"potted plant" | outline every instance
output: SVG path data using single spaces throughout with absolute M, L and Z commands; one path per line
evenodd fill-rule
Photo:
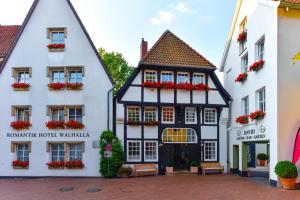
M 133 171 L 131 167 L 121 167 L 118 171 L 118 175 L 122 178 L 127 178 L 131 176 L 132 172 Z
M 192 161 L 191 164 L 190 172 L 196 174 L 198 174 L 198 163 L 196 161 Z
M 173 162 L 171 161 L 167 161 L 166 164 L 166 173 L 169 174 L 173 173 Z
M 270 159 L 269 158 L 269 156 L 268 155 L 264 153 L 261 153 L 257 155 L 258 161 L 259 159 L 260 166 L 265 166 L 266 160 Z
M 296 181 L 298 174 L 297 168 L 296 167 L 292 162 L 288 161 L 280 161 L 276 164 L 275 168 L 275 172 L 279 178 L 280 183 L 282 188 L 291 190 L 292 189 L 296 189 Z

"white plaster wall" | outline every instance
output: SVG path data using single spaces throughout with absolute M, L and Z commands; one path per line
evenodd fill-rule
M 133 84 L 141 85 L 142 83 L 142 72 L 139 72 L 135 78 L 132 83 Z
M 217 139 L 217 131 L 218 127 L 216 126 L 201 126 L 201 139 Z
M 141 101 L 141 87 L 130 86 L 126 92 L 122 99 L 122 101 Z
M 184 90 L 177 90 L 177 103 L 190 103 L 190 91 Z
M 220 161 L 221 163 L 224 167 L 224 173 L 226 173 L 228 169 L 227 160 L 227 154 L 228 156 L 227 149 L 227 138 L 228 140 L 227 132 L 228 114 L 228 108 L 224 108 L 222 111 L 220 119 L 219 134 L 219 139 L 220 143 L 219 143 Z
M 157 125 L 156 127 L 149 127 L 145 126 L 144 129 L 144 138 L 147 139 L 158 139 L 158 129 Z
M 202 91 L 193 91 L 193 103 L 200 104 L 205 104 L 206 102 L 206 93 Z
M 212 77 L 208 77 L 208 86 L 212 89 L 216 89 L 216 87 L 211 78 Z
M 147 102 L 156 102 L 158 101 L 157 94 L 157 89 L 151 88 L 144 88 L 144 101 Z
M 127 126 L 127 138 L 141 138 L 141 126 Z
M 161 102 L 166 103 L 174 103 L 174 90 L 161 90 Z
M 101 132 L 107 129 L 107 92 L 112 86 L 103 68 L 97 58 L 84 33 L 69 7 L 67 1 L 55 0 L 42 0 L 38 4 L 10 58 L 2 71 L 0 78 L 0 97 L 2 100 L 0 104 L 0 109 L 3 113 L 0 117 L 0 125 L 2 133 L 0 137 L 0 150 L 2 154 L 0 161 L 0 176 L 99 176 L 99 150 L 92 148 L 92 142 L 99 139 Z M 84 170 L 48 170 L 46 163 L 49 162 L 49 154 L 46 150 L 46 141 L 85 141 L 85 152 L 83 158 L 85 166 Z M 12 132 L 16 132 L 9 127 L 10 123 L 13 119 L 10 115 L 10 111 L 11 105 L 28 105 L 32 105 L 32 112 L 31 121 L 33 125 L 27 132 L 39 133 L 44 132 L 88 132 L 91 138 L 7 138 L 5 133 Z M 85 115 L 83 119 L 86 128 L 79 131 L 74 130 L 54 131 L 50 131 L 45 127 L 46 119 L 46 106 L 55 104 L 62 105 L 68 104 L 85 105 Z M 76 92 L 69 91 L 59 92 L 49 91 L 47 85 L 49 82 L 46 72 L 47 66 L 58 64 L 61 66 L 85 66 L 84 90 Z M 23 170 L 12 170 L 11 163 L 14 158 L 14 154 L 10 152 L 10 145 L 11 141 L 28 141 L 32 141 L 32 151 L 30 154 L 30 167 L 25 174 Z M 68 35 L 66 39 L 66 48 L 64 53 L 49 53 L 47 48 L 48 40 L 46 37 L 47 27 L 67 27 Z M 31 88 L 29 92 L 16 92 L 12 90 L 11 85 L 14 81 L 11 75 L 11 67 L 32 66 Z
M 226 104 L 223 98 L 219 92 L 220 91 L 214 90 L 212 90 L 208 92 L 208 103 L 211 104 L 217 104 L 226 105 Z

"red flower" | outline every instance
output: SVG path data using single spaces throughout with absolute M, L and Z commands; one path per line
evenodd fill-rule
M 247 36 L 247 32 L 245 31 L 243 31 L 243 32 L 239 34 L 237 41 L 240 42 L 244 42 L 242 41 L 246 40 Z
M 193 90 L 194 87 L 193 84 L 189 83 L 180 83 L 176 85 L 177 90 L 178 89 L 185 90 Z
M 193 89 L 199 91 L 210 91 L 210 87 L 205 84 L 201 83 L 202 84 L 198 84 L 194 85 Z
M 65 167 L 70 169 L 71 168 L 83 168 L 84 166 L 83 162 L 80 160 L 75 160 L 71 161 L 67 161 L 65 164 Z
M 210 91 L 210 89 L 207 85 L 203 84 L 204 83 L 194 85 L 190 83 L 182 83 L 176 84 L 172 82 L 144 82 L 142 85 L 142 87 L 155 88 L 160 88 L 165 90 L 172 89 L 189 90 L 207 91 Z
M 12 166 L 15 167 L 27 168 L 29 166 L 29 162 L 27 161 L 23 161 L 15 160 L 13 161 L 12 162 Z
M 146 121 L 148 122 L 144 122 L 142 123 L 146 126 L 155 126 L 159 125 L 159 122 L 157 121 Z
M 77 90 L 81 88 L 82 88 L 83 84 L 81 83 L 67 83 L 67 88 L 71 90 Z
M 30 122 L 28 121 L 14 121 L 16 122 L 11 122 L 10 126 L 14 129 L 19 130 L 25 129 L 30 127 L 31 126 L 32 126 Z
M 60 90 L 64 88 L 65 88 L 66 84 L 64 83 L 51 83 L 47 85 L 49 86 L 48 87 L 53 90 Z
M 46 123 L 46 127 L 48 127 L 50 129 L 64 129 L 65 127 L 64 121 L 49 121 Z
M 262 65 L 263 65 L 265 61 L 264 60 L 260 60 L 254 63 L 254 64 L 249 67 L 250 72 L 251 71 L 254 71 Z
M 65 44 L 50 44 L 46 46 L 50 49 L 61 49 L 65 48 Z
M 235 81 L 236 82 L 242 82 L 246 79 L 248 75 L 246 71 L 245 73 L 239 74 Z
M 129 120 L 127 122 L 128 125 L 138 126 L 136 125 L 140 125 L 143 123 L 139 121 L 135 121 Z
M 21 88 L 26 89 L 30 87 L 30 84 L 28 83 L 15 83 L 11 85 L 13 88 Z
M 161 88 L 165 90 L 172 89 L 174 89 L 176 86 L 176 84 L 172 82 L 162 82 L 161 84 Z
M 242 115 L 244 116 L 240 116 L 236 118 L 236 123 L 244 124 L 248 124 L 249 122 L 249 117 L 246 115 Z
M 54 161 L 46 163 L 48 166 L 48 167 L 53 168 L 61 168 L 65 166 L 65 162 L 63 161 Z
M 260 110 L 256 111 L 250 114 L 250 119 L 253 120 L 258 120 L 263 118 L 264 117 L 266 113 Z
M 72 120 L 65 123 L 65 124 L 67 128 L 78 129 L 83 129 L 85 127 L 82 123 L 77 121 Z
M 159 82 L 147 82 L 149 81 L 145 82 L 141 85 L 144 87 L 155 88 L 161 88 L 162 86 L 163 85 Z

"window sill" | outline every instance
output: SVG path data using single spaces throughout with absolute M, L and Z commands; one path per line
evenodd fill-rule
M 14 88 L 13 86 L 13 90 L 16 91 L 30 91 L 30 88 Z
M 29 168 L 30 167 L 25 167 L 13 166 L 13 169 L 18 170 L 28 170 Z
M 52 167 L 48 166 L 48 169 L 53 170 L 58 170 L 56 169 L 60 170 L 64 169 L 64 166 L 60 167 Z

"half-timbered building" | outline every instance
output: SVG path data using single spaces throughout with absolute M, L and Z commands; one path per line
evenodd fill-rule
M 226 139 L 227 107 L 231 98 L 222 86 L 215 73 L 216 67 L 200 54 L 171 32 L 167 30 L 148 52 L 147 42 L 142 39 L 141 48 L 141 60 L 138 66 L 126 83 L 117 93 L 115 99 L 114 130 L 119 138 L 123 141 L 126 158 L 126 164 L 145 163 L 157 163 L 161 172 L 168 161 L 173 163 L 175 169 L 182 170 L 188 169 L 192 161 L 199 163 L 203 161 L 209 162 L 214 161 L 220 162 L 226 167 L 227 158 L 226 147 Z

